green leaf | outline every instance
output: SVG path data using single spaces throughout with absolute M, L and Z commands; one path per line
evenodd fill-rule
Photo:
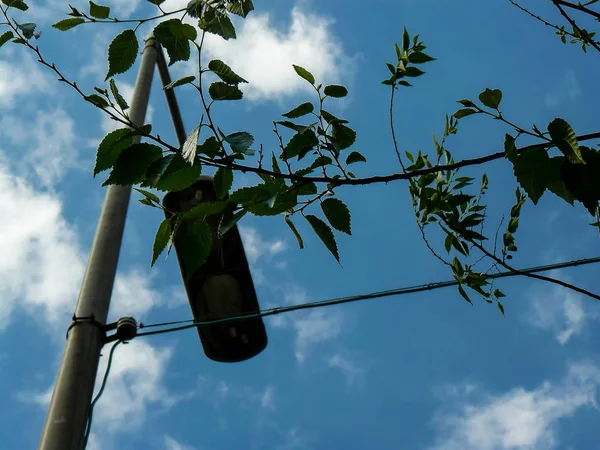
M 412 52 L 408 57 L 409 62 L 415 64 L 420 64 L 425 63 L 436 60 L 436 58 L 434 58 L 421 52 Z
M 329 85 L 324 88 L 324 94 L 328 96 L 336 98 L 340 98 L 344 97 L 348 94 L 348 90 L 344 86 L 338 85 Z
M 221 213 L 226 207 L 229 203 L 225 201 L 221 201 L 212 203 L 204 202 L 199 204 L 195 206 L 187 212 L 181 214 L 184 219 L 203 219 L 208 216 Z
M 462 286 L 460 285 L 458 285 L 458 290 L 461 295 L 466 301 L 472 305 L 472 302 Z
M 367 160 L 361 153 L 354 151 L 350 153 L 346 159 L 346 165 L 349 165 L 358 162 L 366 162 Z
M 166 86 L 165 85 L 164 90 L 172 89 L 179 86 L 186 84 L 191 83 L 195 80 L 196 76 L 187 76 L 176 80 L 170 83 Z
M 416 67 L 411 66 L 406 68 L 405 72 L 404 72 L 407 77 L 418 77 L 424 74 L 425 72 L 421 70 Z
M 475 102 L 474 104 L 471 100 L 465 99 L 464 99 L 457 101 L 457 102 L 462 104 L 463 106 L 468 107 L 476 107 Z
M 293 119 L 303 116 L 310 113 L 314 111 L 314 105 L 310 102 L 305 102 L 286 113 L 281 115 L 288 118 Z
M 293 233 L 296 238 L 297 241 L 300 248 L 301 249 L 305 248 L 304 247 L 303 241 L 301 236 L 298 231 L 291 219 L 287 214 L 285 217 L 285 221 Z
M 122 151 L 126 148 L 132 145 L 132 140 L 130 130 L 125 128 L 121 128 L 111 132 L 105 136 L 99 145 L 96 160 L 94 171 L 94 176 L 103 171 L 112 168 Z
M 487 107 L 495 109 L 498 109 L 502 99 L 502 91 L 498 89 L 492 89 L 487 88 L 479 94 L 479 100 Z
M 248 211 L 244 209 L 238 211 L 234 214 L 232 216 L 224 214 L 219 225 L 218 230 L 218 235 L 221 237 L 227 233 L 231 229 L 236 225 L 239 220 L 246 215 Z
M 283 153 L 285 158 L 290 159 L 298 155 L 303 152 L 307 149 L 311 149 L 318 144 L 318 139 L 312 130 L 309 129 L 303 132 L 296 133 L 288 142 L 284 149 Z
M 182 23 L 180 19 L 171 19 L 158 24 L 154 29 L 154 34 L 158 42 L 166 49 L 169 56 L 169 66 L 173 64 L 177 61 L 187 61 L 190 57 L 190 46 L 189 41 L 194 41 L 197 36 L 196 29 L 190 25 Z
M 101 108 L 107 108 L 109 105 L 108 101 L 106 100 L 102 97 L 96 94 L 92 94 L 90 95 L 85 97 L 85 99 L 91 102 L 95 105 Z
M 479 112 L 475 110 L 470 108 L 462 108 L 453 114 L 453 116 L 457 119 L 463 118 L 473 114 L 477 114 Z
M 138 143 L 125 148 L 118 157 L 108 178 L 103 184 L 103 186 L 110 185 L 134 185 L 141 182 L 145 179 L 147 169 L 155 161 L 161 158 L 162 154 L 162 149 L 158 146 L 146 143 Z
M 109 46 L 108 51 L 108 63 L 109 69 L 104 81 L 116 74 L 124 73 L 132 67 L 136 60 L 139 49 L 139 45 L 134 30 L 128 29 L 115 37 Z
M 336 198 L 329 198 L 321 202 L 321 207 L 325 216 L 333 228 L 334 228 L 351 236 L 351 218 L 350 213 L 346 205 L 340 200 Z
M 143 195 L 144 195 L 145 198 L 156 203 L 159 203 L 160 205 L 160 200 L 158 196 L 153 193 L 150 192 L 142 189 L 134 188 L 134 190 L 135 190 Z
M 517 156 L 517 149 L 515 143 L 515 138 L 512 136 L 506 133 L 505 138 L 504 148 L 505 152 L 505 157 L 514 164 L 516 160 Z
M 582 156 L 586 164 L 575 164 L 564 158 L 561 170 L 562 177 L 569 192 L 579 201 L 584 205 L 591 215 L 597 217 L 598 206 L 600 199 L 600 184 L 598 175 L 600 172 L 600 152 L 581 145 L 580 149 Z
M 0 36 L 0 47 L 6 43 L 8 41 L 14 37 L 14 36 L 13 32 L 9 30 L 10 31 L 7 31 Z
M 535 204 L 536 204 L 550 183 L 556 175 L 551 173 L 550 161 L 546 149 L 537 147 L 526 151 L 518 155 L 514 163 L 514 173 L 520 185 Z
M 177 239 L 180 244 L 179 248 L 179 252 L 182 262 L 181 266 L 182 272 L 186 281 L 190 279 L 194 274 L 206 261 L 210 253 L 212 245 L 212 232 L 208 224 L 202 221 L 195 221 L 191 222 L 187 222 L 181 226 L 177 234 Z
M 2 4 L 3 3 L 9 7 L 11 7 L 24 11 L 28 10 L 28 6 L 21 0 L 2 0 Z
M 219 167 L 216 171 L 214 177 L 214 184 L 216 193 L 218 198 L 222 199 L 226 197 L 233 183 L 233 171 L 228 168 Z
M 128 110 L 129 106 L 126 101 L 119 92 L 115 82 L 112 78 L 109 81 L 110 88 L 114 98 L 117 104 L 121 109 L 123 111 Z
M 226 6 L 227 10 L 232 13 L 245 18 L 250 11 L 254 10 L 254 6 L 252 0 L 236 0 L 232 1 L 229 1 Z
M 322 109 L 321 111 L 321 115 L 327 122 L 331 124 L 336 123 L 341 124 L 348 123 L 348 121 L 346 120 L 340 119 L 335 116 L 327 111 Z
M 66 18 L 52 25 L 52 27 L 61 31 L 66 31 L 72 28 L 85 22 L 85 19 L 81 18 Z
M 310 73 L 310 72 L 303 68 L 299 66 L 295 65 L 293 65 L 293 67 L 296 72 L 299 76 L 307 81 L 314 86 L 315 80 L 314 76 Z
M 275 196 L 279 191 L 281 187 L 274 184 L 260 184 L 253 186 L 245 187 L 235 190 L 230 196 L 230 200 L 235 203 L 243 205 L 250 205 L 267 201 Z
M 337 143 L 339 151 L 345 149 L 349 147 L 355 142 L 356 138 L 356 132 L 350 128 L 344 125 L 340 124 L 332 124 L 332 136 Z
M 106 6 L 98 5 L 94 3 L 91 1 L 89 1 L 90 10 L 90 15 L 95 18 L 104 19 L 108 18 L 110 13 L 110 7 Z
M 250 133 L 243 131 L 245 132 L 236 132 L 228 135 L 224 139 L 232 148 L 233 152 L 238 153 L 246 153 L 254 141 L 254 137 Z
M 327 224 L 320 219 L 313 215 L 304 216 L 311 226 L 315 233 L 320 239 L 338 262 L 340 261 L 339 256 L 337 245 L 332 231 Z
M 198 164 L 194 165 L 190 165 L 180 154 L 172 154 L 156 160 L 147 170 L 144 185 L 151 186 L 161 191 L 179 191 L 185 189 L 190 186 L 198 180 L 201 174 L 202 167 Z
M 200 28 L 212 34 L 216 34 L 227 40 L 236 38 L 236 33 L 235 28 L 232 23 L 227 14 L 224 14 L 213 9 L 208 9 L 203 13 L 199 23 Z
M 402 43 L 402 50 L 404 51 L 408 51 L 410 44 L 410 36 L 405 26 L 403 30 Z
M 281 170 L 278 163 L 274 153 L 272 153 L 272 170 L 274 173 L 281 174 Z M 286 182 L 284 181 L 282 180 L 282 182 Z
M 213 158 L 221 153 L 222 149 L 220 144 L 214 136 L 210 136 L 210 137 L 206 139 L 203 143 L 198 146 L 197 150 L 197 154 L 206 154 L 209 158 Z
M 171 234 L 171 222 L 169 219 L 165 219 L 160 224 L 154 239 L 152 260 L 151 263 L 151 267 L 153 266 L 160 255 L 166 247 L 169 241 Z
M 216 101 L 227 100 L 239 100 L 243 98 L 243 93 L 237 86 L 233 85 L 229 85 L 223 82 L 213 82 L 209 87 L 209 94 L 212 99 Z
M 220 60 L 211 60 L 208 65 L 208 68 L 223 81 L 228 84 L 236 85 L 240 83 L 247 83 L 247 81 L 238 75 L 226 64 Z
M 580 151 L 575 133 L 569 124 L 564 120 L 560 118 L 555 118 L 548 126 L 548 130 L 553 143 L 569 160 L 572 164 L 585 164 Z
M 504 317 L 505 313 L 504 308 L 502 304 L 498 301 L 497 300 L 497 304 L 498 308 Z

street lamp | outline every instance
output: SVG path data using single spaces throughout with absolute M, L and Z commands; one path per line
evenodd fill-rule
M 244 249 L 237 225 L 234 226 L 219 238 L 217 234 L 219 223 L 231 213 L 226 212 L 207 216 L 206 221 L 212 231 L 212 247 L 206 261 L 192 274 L 188 273 L 182 253 L 185 243 L 182 239 L 190 222 L 182 221 L 173 242 L 193 316 L 196 321 L 208 322 L 224 318 L 254 314 L 260 311 L 259 305 Z M 205 353 L 211 360 L 222 362 L 238 362 L 253 358 L 267 346 L 267 334 L 261 316 L 228 323 L 217 323 L 196 328 Z M 185 190 L 167 193 L 163 200 L 166 218 L 170 218 L 171 213 L 185 212 L 201 203 L 218 201 L 212 176 L 202 175 L 198 181 Z

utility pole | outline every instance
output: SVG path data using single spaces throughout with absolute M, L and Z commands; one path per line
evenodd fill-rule
M 106 323 L 122 239 L 131 191 L 131 186 L 109 186 L 107 191 L 80 292 L 74 316 L 54 388 L 38 450 L 82 450 L 103 340 L 105 335 L 104 327 Z M 157 45 L 152 33 L 146 41 L 130 108 L 130 119 L 136 126 L 143 126 L 145 118 L 157 55 Z M 139 143 L 140 137 L 136 136 L 134 141 Z

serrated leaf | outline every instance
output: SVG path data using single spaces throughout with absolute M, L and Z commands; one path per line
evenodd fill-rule
M 505 313 L 504 308 L 502 304 L 498 301 L 497 300 L 497 304 L 498 308 L 504 317 Z
M 351 146 L 355 142 L 356 138 L 356 132 L 350 128 L 344 125 L 340 124 L 332 124 L 332 136 L 337 143 L 338 150 L 342 150 L 347 148 Z
M 310 113 L 314 111 L 314 107 L 311 102 L 303 103 L 284 114 L 282 116 L 293 119 L 303 116 Z
M 85 97 L 85 99 L 89 101 L 95 105 L 101 108 L 107 108 L 109 105 L 108 101 L 106 100 L 102 97 L 96 94 L 91 94 Z
M 311 84 L 314 85 L 315 81 L 315 79 L 313 75 L 307 70 L 301 67 L 302 66 L 293 65 L 293 67 L 297 74 L 302 78 L 307 81 Z
M 166 49 L 169 56 L 169 66 L 178 61 L 187 61 L 190 57 L 190 45 L 189 41 L 194 41 L 197 36 L 196 29 L 191 25 L 182 23 L 180 19 L 172 19 L 159 23 L 154 29 L 154 34 L 158 42 Z
M 305 248 L 304 247 L 304 246 L 302 238 L 297 229 L 292 221 L 289 216 L 285 215 L 285 221 L 293 233 L 297 241 L 300 248 L 301 249 Z
M 132 139 L 129 129 L 122 128 L 114 131 L 105 136 L 99 145 L 96 160 L 94 171 L 94 176 L 103 171 L 112 168 L 122 151 L 126 148 L 132 145 Z
M 149 167 L 144 180 L 142 186 L 149 186 L 161 191 L 179 191 L 185 189 L 190 186 L 198 180 L 200 176 L 202 167 L 199 165 L 191 165 L 186 162 L 180 154 L 170 154 L 154 161 Z
M 230 230 L 246 215 L 248 211 L 243 209 L 236 212 L 235 214 L 231 215 L 224 214 L 219 225 L 218 230 L 218 235 L 221 237 L 227 233 Z
M 254 141 L 254 137 L 249 133 L 244 131 L 242 132 L 237 132 L 227 135 L 224 139 L 231 147 L 232 151 L 236 153 L 246 153 Z
M 89 1 L 89 7 L 90 15 L 95 18 L 101 19 L 105 19 L 109 17 L 110 13 L 110 7 L 106 6 L 98 5 L 94 3 L 91 1 Z
M 321 207 L 325 216 L 333 228 L 334 228 L 351 236 L 351 218 L 350 213 L 346 205 L 340 200 L 336 198 L 329 198 L 321 202 Z
M 144 195 L 145 198 L 152 201 L 156 203 L 160 203 L 160 200 L 158 196 L 153 193 L 150 192 L 142 189 L 136 188 L 133 189 L 135 190 L 143 195 Z
M 467 116 L 478 113 L 479 112 L 471 108 L 462 108 L 453 114 L 453 115 L 456 119 L 460 119 Z
M 243 187 L 231 193 L 230 198 L 231 201 L 242 205 L 255 204 L 255 203 L 264 202 L 273 197 L 278 193 L 281 187 L 274 184 L 260 184 L 255 186 Z
M 221 213 L 226 208 L 229 203 L 225 201 L 219 201 L 217 202 L 211 202 L 213 203 L 205 202 L 201 203 L 195 206 L 188 211 L 182 214 L 183 219 L 203 219 L 208 216 Z
M 328 96 L 336 98 L 340 98 L 344 97 L 348 94 L 348 90 L 344 86 L 338 85 L 329 85 L 324 88 L 324 94 Z
M 324 244 L 338 262 L 340 261 L 339 256 L 337 245 L 332 231 L 327 224 L 320 219 L 313 215 L 304 216 L 311 226 L 315 233 Z
M 336 123 L 341 124 L 348 123 L 348 121 L 343 119 L 340 119 L 335 116 L 327 111 L 323 109 L 321 111 L 321 115 L 327 122 L 328 123 L 332 124 Z
M 192 131 L 187 137 L 183 145 L 182 150 L 182 156 L 184 160 L 193 165 L 195 159 L 198 145 L 198 140 L 200 131 L 202 124 L 202 122 L 197 126 Z
M 456 101 L 466 107 L 473 107 L 477 106 L 471 101 L 467 99 L 464 99 Z
M 535 205 L 545 191 L 551 181 L 555 181 L 550 178 L 557 175 L 551 173 L 550 160 L 545 149 L 538 147 L 526 151 L 518 155 L 514 163 L 514 173 L 519 183 Z
M 494 109 L 498 109 L 502 99 L 502 91 L 498 89 L 492 89 L 487 88 L 479 94 L 479 100 L 486 106 Z
M 219 167 L 216 171 L 214 177 L 214 184 L 216 193 L 218 198 L 222 199 L 226 197 L 233 183 L 233 171 L 228 168 Z
M 0 47 L 6 43 L 8 41 L 14 37 L 14 36 L 13 32 L 9 30 L 9 31 L 4 32 L 0 37 Z
M 290 139 L 284 149 L 284 156 L 287 160 L 297 156 L 303 152 L 307 149 L 311 149 L 318 144 L 318 139 L 312 130 L 306 130 L 306 131 L 297 133 Z
M 281 170 L 278 163 L 274 153 L 272 153 L 272 170 L 274 173 L 281 174 Z M 284 182 L 283 179 L 282 182 Z
M 212 232 L 208 224 L 202 221 L 190 221 L 182 225 L 177 233 L 176 238 L 180 244 L 178 249 L 181 260 L 181 266 L 182 272 L 186 281 L 190 279 L 194 274 L 206 261 L 210 253 L 212 245 Z
M 162 149 L 158 146 L 146 143 L 138 143 L 125 148 L 118 157 L 108 178 L 103 184 L 103 186 L 110 185 L 134 185 L 143 181 L 145 178 L 147 170 L 152 163 L 162 157 Z
M 170 83 L 164 87 L 164 90 L 172 89 L 179 86 L 186 84 L 191 83 L 195 80 L 196 76 L 187 76 L 178 79 Z
M 151 263 L 151 267 L 153 266 L 160 255 L 166 247 L 169 241 L 172 232 L 171 227 L 171 222 L 169 219 L 165 219 L 160 224 L 154 239 L 152 259 Z
M 199 22 L 199 27 L 204 30 L 212 34 L 216 34 L 227 40 L 236 38 L 236 33 L 235 28 L 232 23 L 227 14 L 224 14 L 213 9 L 211 9 L 204 12 Z
M 119 92 L 115 82 L 114 79 L 111 78 L 109 82 L 110 88 L 114 98 L 117 104 L 123 111 L 128 110 L 129 106 L 126 101 Z
M 236 86 L 227 84 L 223 82 L 213 82 L 209 87 L 209 94 L 212 99 L 216 101 L 233 100 L 239 100 L 243 98 L 243 94 L 241 90 Z
M 504 151 L 505 149 L 505 157 L 514 164 L 516 160 L 517 156 L 517 149 L 515 143 L 515 138 L 509 134 L 507 133 L 505 136 Z
M 420 52 L 412 52 L 408 57 L 409 62 L 415 64 L 420 64 L 425 63 L 436 60 L 436 58 L 434 58 L 424 53 Z
M 66 31 L 72 28 L 85 22 L 85 19 L 81 18 L 66 18 L 52 25 L 52 27 L 61 31 Z
M 26 4 L 21 0 L 2 0 L 2 3 L 8 6 L 9 7 L 11 7 L 24 11 L 28 10 L 28 5 Z
M 138 41 L 134 30 L 128 29 L 115 37 L 109 46 L 108 51 L 108 63 L 109 69 L 104 81 L 117 74 L 124 73 L 132 67 L 136 60 L 139 49 Z
M 350 153 L 346 159 L 346 165 L 349 165 L 358 162 L 366 162 L 367 160 L 361 153 L 354 151 Z
M 410 44 L 410 36 L 405 26 L 403 30 L 402 43 L 402 50 L 404 51 L 408 51 Z
M 203 143 L 198 146 L 197 150 L 197 154 L 206 154 L 209 158 L 213 158 L 218 155 L 222 152 L 221 146 L 217 140 L 214 136 L 210 136 L 210 137 L 206 139 Z
M 571 127 L 564 119 L 556 118 L 548 125 L 548 130 L 553 143 L 569 160 L 572 164 L 585 164 L 580 151 L 575 133 Z
M 250 11 L 254 10 L 254 6 L 252 0 L 235 0 L 233 1 L 229 1 L 226 6 L 227 10 L 232 13 L 240 16 L 245 18 Z
M 208 65 L 208 68 L 223 81 L 228 84 L 236 85 L 240 83 L 247 83 L 247 81 L 238 75 L 226 64 L 220 60 L 211 60 Z

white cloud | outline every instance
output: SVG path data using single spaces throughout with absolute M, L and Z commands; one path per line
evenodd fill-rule
M 277 29 L 268 13 L 260 13 L 252 12 L 244 21 L 236 21 L 237 39 L 226 41 L 217 36 L 208 35 L 206 41 L 206 51 L 210 58 L 219 58 L 231 66 L 234 71 L 247 80 L 250 84 L 241 86 L 246 98 L 253 101 L 268 100 L 278 100 L 285 96 L 290 96 L 302 91 L 315 93 L 312 87 L 295 73 L 292 64 L 301 66 L 313 73 L 318 82 L 327 83 L 338 83 L 354 72 L 354 61 L 345 52 L 338 38 L 332 33 L 331 26 L 335 21 L 314 14 L 302 11 L 299 7 L 294 7 L 291 12 L 291 22 L 287 30 Z
M 165 450 L 195 450 L 195 447 L 183 444 L 179 442 L 172 437 L 168 435 L 165 435 L 164 438 L 165 446 Z
M 274 388 L 271 386 L 267 386 L 263 392 L 260 401 L 262 408 L 270 411 L 274 411 L 276 409 L 275 405 L 274 394 Z
M 262 257 L 268 259 L 286 250 L 286 245 L 284 241 L 280 239 L 270 240 L 270 241 L 263 238 L 259 233 L 256 228 L 245 226 L 239 226 L 240 235 L 243 241 L 245 252 L 249 263 L 252 265 L 256 264 Z
M 295 345 L 295 355 L 298 363 L 303 363 L 310 352 L 310 348 L 315 345 L 332 339 L 336 337 L 340 334 L 342 321 L 340 314 L 328 313 L 322 310 L 313 310 L 302 318 L 298 318 L 293 321 L 293 326 L 296 332 Z
M 331 368 L 340 370 L 344 374 L 348 386 L 352 386 L 359 380 L 363 378 L 365 374 L 365 370 L 357 366 L 354 362 L 338 353 L 336 353 L 327 360 L 328 366 Z
M 458 408 L 458 412 L 438 414 L 436 421 L 440 435 L 437 443 L 431 448 L 437 450 L 506 450 L 511 449 L 534 450 L 550 450 L 558 447 L 559 443 L 557 429 L 559 421 L 572 416 L 582 407 L 596 407 L 596 396 L 600 380 L 600 367 L 589 363 L 570 364 L 566 377 L 558 383 L 544 382 L 534 389 L 530 390 L 518 387 L 502 395 L 491 395 L 478 403 L 463 398 L 465 402 Z
M 53 91 L 49 86 L 47 76 L 43 73 L 41 65 L 38 63 L 27 53 L 18 56 L 23 58 L 18 60 L 15 52 L 8 52 L 13 54 L 11 59 L 16 62 L 10 63 L 6 59 L 0 60 L 0 109 L 10 109 L 18 107 L 24 108 L 23 104 L 16 101 L 17 97 L 34 95 L 43 92 L 47 94 Z M 7 49 L 2 49 L 4 56 Z
M 568 69 L 564 74 L 563 78 L 557 84 L 554 90 L 546 95 L 544 102 L 547 107 L 554 107 L 566 101 L 574 101 L 580 96 L 581 92 L 578 81 L 577 80 L 575 71 L 572 69 Z
M 584 306 L 581 296 L 561 287 L 555 286 L 542 288 L 534 292 L 532 296 L 532 308 L 530 316 L 527 319 L 529 323 L 538 328 L 552 331 L 560 344 L 564 345 L 574 336 L 578 335 L 583 329 L 586 323 L 590 320 L 599 317 L 596 312 L 587 310 Z M 555 270 L 550 276 L 556 277 L 557 273 Z

